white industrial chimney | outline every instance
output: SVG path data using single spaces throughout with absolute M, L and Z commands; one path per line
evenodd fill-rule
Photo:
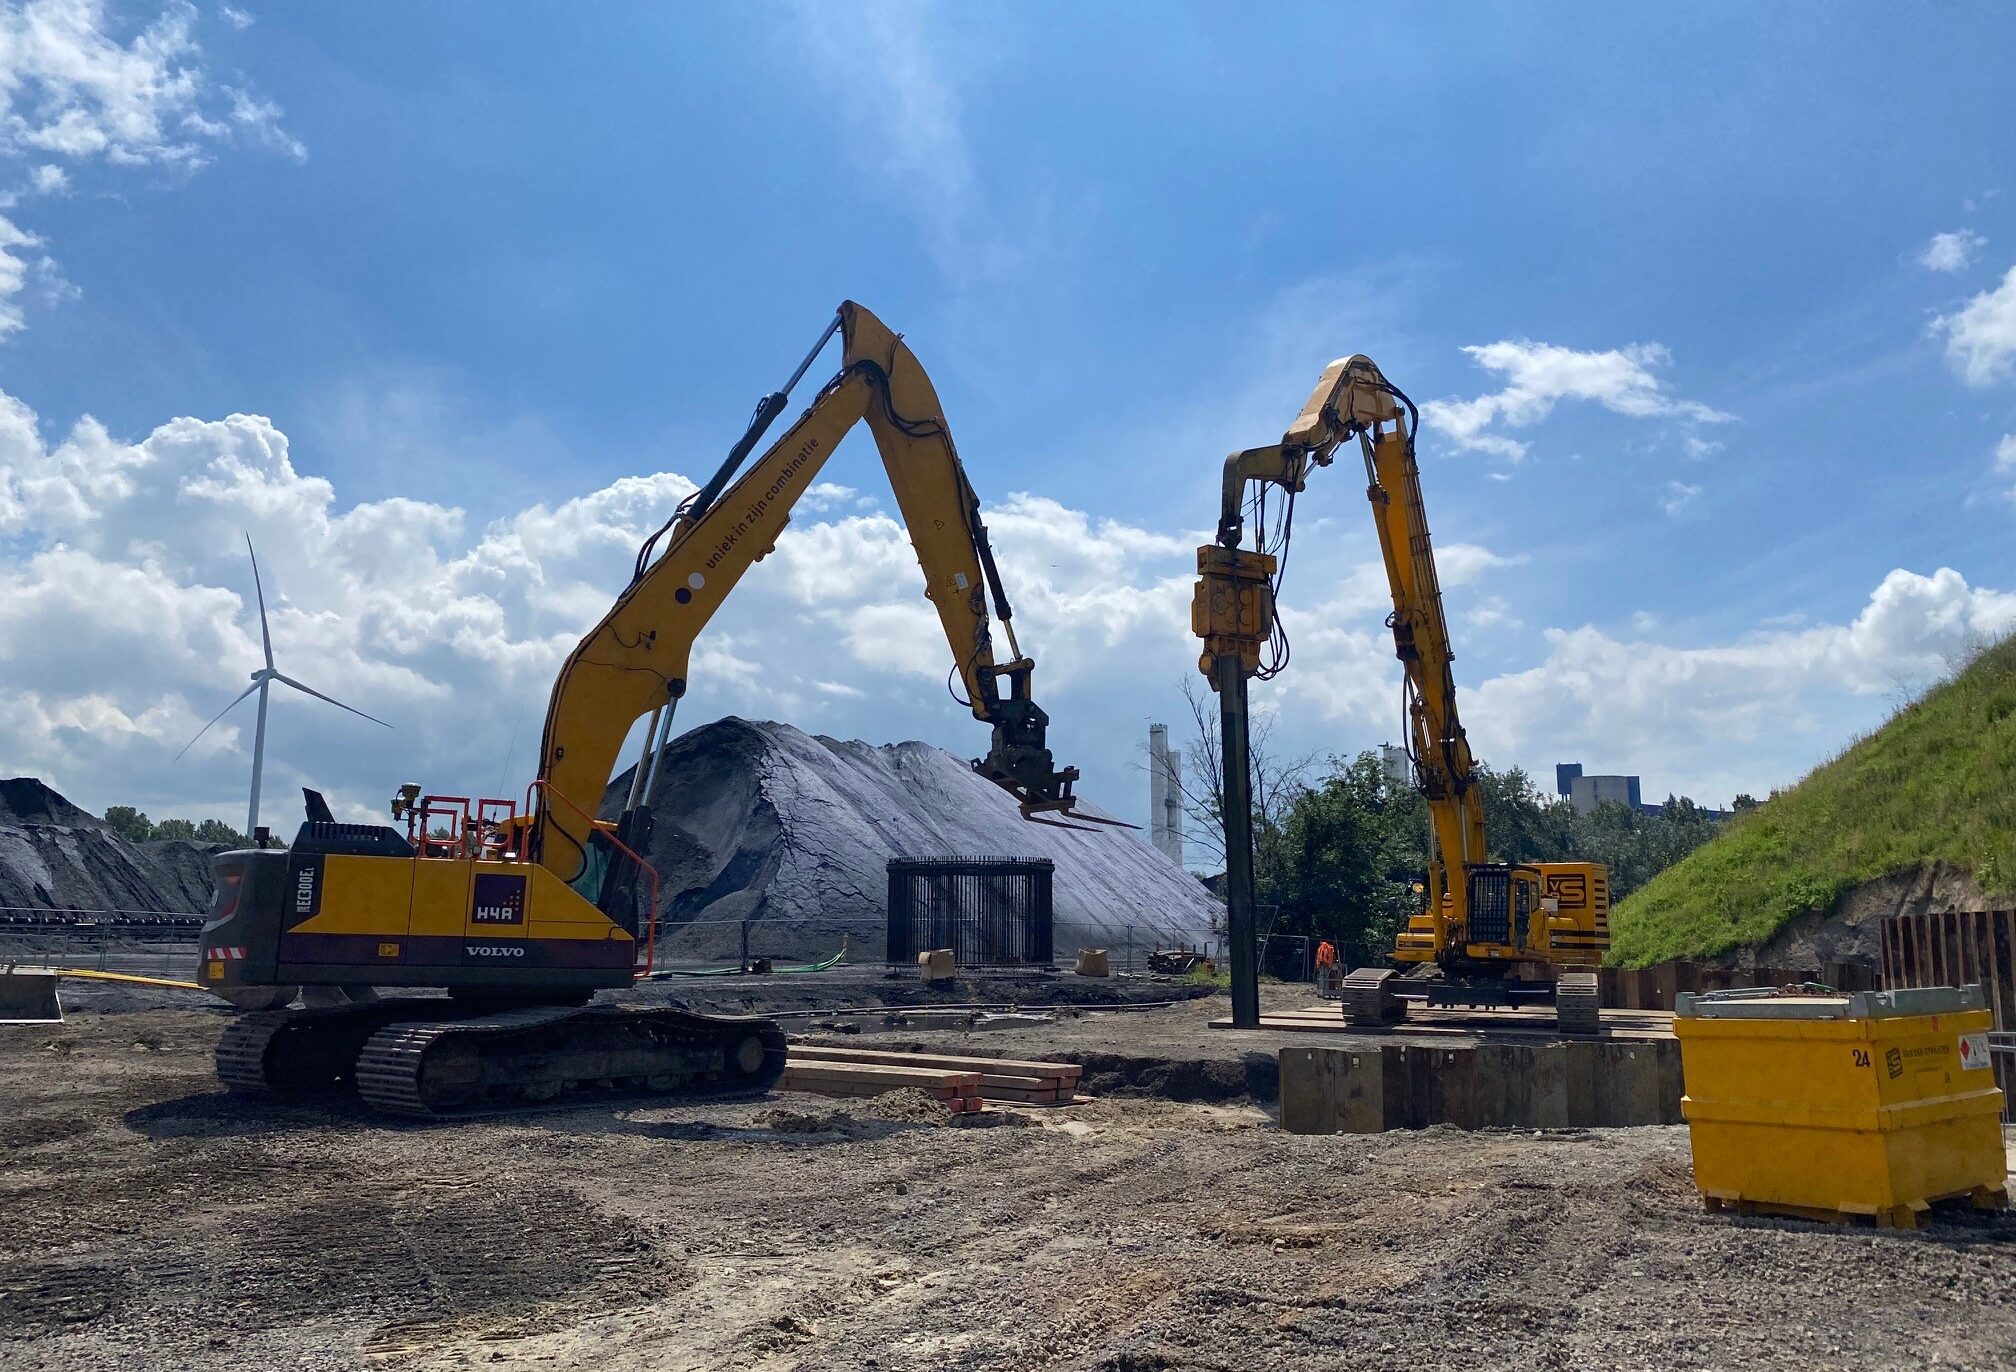
M 1179 867 L 1183 864 L 1183 817 L 1180 763 L 1181 751 L 1168 748 L 1166 724 L 1151 724 L 1149 732 L 1149 764 L 1151 839 L 1153 845 Z

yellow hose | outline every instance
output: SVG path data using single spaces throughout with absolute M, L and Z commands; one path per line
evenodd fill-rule
M 196 983 L 176 980 L 86 969 L 56 968 L 56 972 L 61 976 L 144 985 L 200 992 L 204 989 Z

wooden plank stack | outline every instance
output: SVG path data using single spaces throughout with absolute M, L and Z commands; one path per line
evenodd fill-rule
M 1076 1099 L 1082 1068 L 1074 1063 L 1010 1060 L 872 1049 L 840 1048 L 795 1043 L 790 1049 L 781 1088 L 831 1095 L 873 1095 L 912 1086 L 928 1091 L 954 1111 L 977 1110 L 983 1101 L 1029 1106 L 1067 1105 Z

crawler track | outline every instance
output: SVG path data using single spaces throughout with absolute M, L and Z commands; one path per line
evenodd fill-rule
M 759 1094 L 774 1084 L 784 1068 L 785 1038 L 769 1020 L 701 1015 L 677 1009 L 525 1006 L 470 1017 L 451 1001 L 415 998 L 364 1005 L 249 1014 L 233 1022 L 217 1045 L 217 1076 L 233 1093 L 290 1099 L 354 1088 L 373 1109 L 414 1118 L 460 1117 L 631 1096 L 709 1097 Z

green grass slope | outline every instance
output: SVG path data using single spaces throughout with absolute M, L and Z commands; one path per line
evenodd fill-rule
M 1795 915 L 1829 908 L 1839 895 L 1866 881 L 1940 861 L 1963 867 L 1992 896 L 2016 889 L 2016 636 L 1983 652 L 1961 672 L 1902 709 L 1881 728 L 1760 807 L 1731 821 L 1721 834 L 1623 900 L 1613 914 L 1613 962 L 1637 967 L 1671 958 L 1710 956 L 1767 939 Z

